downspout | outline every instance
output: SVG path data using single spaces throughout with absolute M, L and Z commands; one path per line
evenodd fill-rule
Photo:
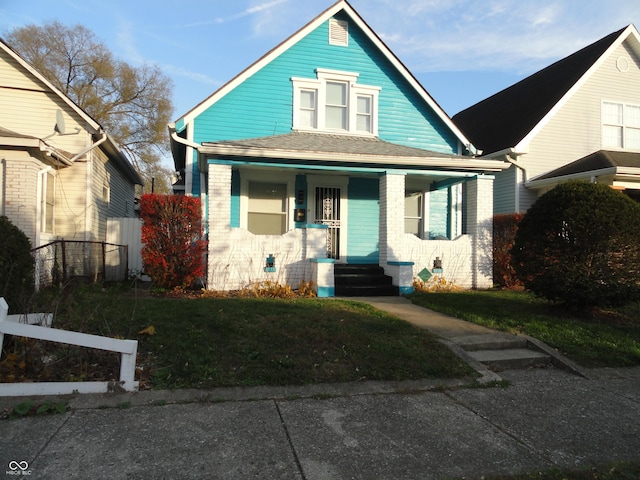
M 70 161 L 72 163 L 74 162 L 80 157 L 92 150 L 103 143 L 107 140 L 107 136 L 106 132 L 102 131 L 101 136 L 102 134 L 102 137 L 94 143 L 91 145 L 87 147 L 79 153 L 74 156 Z
M 189 148 L 195 149 L 198 154 L 197 158 L 199 163 L 200 149 L 202 145 L 178 136 L 176 128 L 174 123 L 171 124 L 168 124 L 168 128 L 170 133 L 171 140 L 183 145 Z M 191 185 L 189 182 L 191 177 L 187 176 L 193 174 L 186 171 L 187 163 L 187 156 L 191 154 L 188 151 L 185 155 L 184 164 L 185 162 L 185 194 L 190 191 L 192 195 Z M 198 165 L 198 169 L 200 170 L 200 165 Z
M 87 161 L 86 172 L 86 186 L 87 190 L 85 196 L 85 208 L 84 231 L 85 229 L 84 238 L 85 241 L 92 241 L 91 234 L 92 223 L 90 214 L 93 203 L 91 196 L 92 187 L 91 176 L 92 162 Z M 72 163 L 82 156 L 99 146 L 107 140 L 107 133 L 101 130 L 101 138 L 94 143 L 90 145 L 74 156 L 70 161 Z
M 193 148 L 198 154 L 198 158 L 199 160 L 201 144 L 179 137 L 177 133 L 175 123 L 170 123 L 168 127 L 170 134 L 170 138 L 177 143 L 184 145 L 189 148 Z M 205 200 L 201 205 L 202 211 L 201 215 L 204 227 L 204 235 L 208 240 L 209 232 L 209 211 L 208 190 L 207 195 L 203 195 L 201 187 L 201 199 Z M 204 260 L 206 268 L 204 278 L 204 285 L 206 289 L 207 287 L 209 271 L 209 253 L 207 249 L 204 256 Z M 186 156 L 190 153 L 185 153 L 185 196 L 188 190 L 187 188 L 186 175 L 187 160 Z
M 522 172 L 523 178 L 523 186 L 527 181 L 528 176 L 526 168 L 519 164 L 517 161 L 518 156 L 523 154 L 521 152 L 517 152 L 513 149 L 509 149 L 508 153 L 505 156 L 505 160 L 514 166 Z M 516 212 L 520 212 L 520 192 L 519 187 L 516 181 L 515 202 L 515 208 Z
M 176 131 L 175 124 L 169 124 L 168 127 L 170 134 L 171 139 L 176 142 L 195 149 L 198 150 L 202 145 L 199 144 L 180 137 L 178 136 Z

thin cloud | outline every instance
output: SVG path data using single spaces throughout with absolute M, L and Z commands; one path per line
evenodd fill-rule
M 136 49 L 136 38 L 133 32 L 134 28 L 130 21 L 121 19 L 118 24 L 118 28 L 116 32 L 116 43 L 120 51 L 127 60 L 138 64 L 145 63 L 145 60 L 142 54 Z
M 205 74 L 200 73 L 189 70 L 179 66 L 168 64 L 164 64 L 160 66 L 160 68 L 173 76 L 177 76 L 190 79 L 199 83 L 216 87 L 222 86 L 223 82 L 214 79 Z
M 205 26 L 218 25 L 227 23 L 249 16 L 268 10 L 280 4 L 287 2 L 289 0 L 272 0 L 272 1 L 263 3 L 246 9 L 236 14 L 226 17 L 218 17 L 214 19 L 206 21 L 187 24 L 178 26 L 177 28 L 192 28 Z
M 481 2 L 469 0 L 455 0 L 451 2 L 379 0 L 369 1 L 362 0 L 356 7 L 371 26 L 414 73 L 446 71 L 501 71 L 519 74 L 528 74 L 557 60 L 628 24 L 640 21 L 640 3 L 635 0 L 622 0 L 612 9 L 608 0 L 565 0 L 539 0 L 534 3 L 517 0 L 489 0 Z

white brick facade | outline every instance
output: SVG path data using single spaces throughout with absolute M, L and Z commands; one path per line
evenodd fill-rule
M 313 279 L 329 289 L 333 288 L 333 279 L 325 278 L 328 271 L 333 271 L 333 265 L 313 263 L 309 260 L 326 258 L 326 230 L 321 228 L 295 228 L 280 236 L 268 235 L 255 235 L 242 228 L 231 228 L 231 165 L 208 165 L 209 190 L 208 201 L 209 213 L 208 288 L 216 290 L 238 290 L 258 282 L 271 281 L 296 287 L 302 282 Z M 467 233 L 453 240 L 422 240 L 412 234 L 404 234 L 405 174 L 388 173 L 380 178 L 380 232 L 380 264 L 400 288 L 401 293 L 409 292 L 414 278 L 423 268 L 432 271 L 435 258 L 441 259 L 443 271 L 440 276 L 464 288 L 488 288 L 492 286 L 492 239 L 493 177 L 481 175 L 467 181 L 466 210 Z M 275 271 L 266 270 L 266 259 L 273 254 L 275 258 Z
M 26 152 L 17 152 L 13 151 L 10 159 L 3 156 L 4 179 L 12 179 L 4 182 L 4 192 L 2 210 L 1 214 L 7 216 L 10 221 L 24 232 L 31 242 L 32 246 L 36 246 L 38 225 L 36 225 L 38 210 L 38 173 L 43 166 L 39 161 L 30 157 Z
M 404 234 L 404 217 L 399 212 L 404 212 L 405 175 L 387 174 L 380 179 L 380 264 L 384 267 L 386 272 L 394 277 L 394 283 L 405 289 L 410 285 L 407 275 L 401 272 L 406 269 L 399 268 L 396 262 L 413 262 L 413 274 L 414 278 L 423 269 L 432 270 L 434 261 L 437 257 L 442 261 L 443 271 L 440 275 L 464 288 L 490 288 L 492 284 L 492 238 L 493 176 L 478 176 L 466 182 L 467 188 L 467 233 L 453 240 L 423 240 L 411 234 Z
M 209 213 L 208 237 L 209 239 L 207 288 L 217 290 L 238 290 L 255 283 L 269 281 L 290 285 L 295 288 L 302 282 L 312 280 L 312 267 L 309 258 L 326 258 L 326 230 L 319 228 L 293 229 L 281 236 L 267 235 L 255 235 L 244 229 L 230 227 L 231 195 L 231 167 L 227 165 L 208 165 L 209 193 L 208 197 Z M 275 272 L 265 270 L 266 258 L 272 254 L 275 258 Z

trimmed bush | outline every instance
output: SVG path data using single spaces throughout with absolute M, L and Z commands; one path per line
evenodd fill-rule
M 513 265 L 519 278 L 527 288 L 539 296 L 574 307 L 600 307 L 621 305 L 640 298 L 640 205 L 625 195 L 605 185 L 580 182 L 570 182 L 560 185 L 540 197 L 520 222 L 512 254 Z
M 141 239 L 144 245 L 142 251 L 143 269 L 158 288 L 170 289 L 191 287 L 198 279 L 204 276 L 206 243 L 203 239 L 200 199 L 186 196 L 146 194 L 140 198 L 140 212 L 143 222 Z
M 504 288 L 514 288 L 523 286 L 517 277 L 516 272 L 512 264 L 511 256 L 511 252 L 518 227 L 523 215 L 519 213 L 503 214 L 495 215 L 493 219 L 493 279 L 495 285 Z
M 5 216 L 0 216 L 0 296 L 4 297 L 8 304 L 11 313 L 20 313 L 25 312 L 34 291 L 34 260 L 31 254 L 31 245 L 27 236 Z

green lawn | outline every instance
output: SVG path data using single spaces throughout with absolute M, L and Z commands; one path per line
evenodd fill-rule
M 556 468 L 551 470 L 526 474 L 495 476 L 490 475 L 483 477 L 486 480 L 630 480 L 640 478 L 640 462 L 630 462 L 610 465 L 602 465 L 590 468 L 572 469 L 564 469 Z
M 171 298 L 147 296 L 137 297 L 130 292 L 85 289 L 51 299 L 58 303 L 54 324 L 58 327 L 114 337 L 139 339 L 138 366 L 143 368 L 140 377 L 146 387 L 165 388 L 266 385 L 292 385 L 369 380 L 394 380 L 459 378 L 476 374 L 426 331 L 363 304 L 336 300 L 304 299 L 212 298 Z M 97 380 L 83 371 L 87 364 L 104 363 L 94 355 L 83 360 L 73 349 L 58 349 L 51 363 L 67 377 Z M 46 381 L 52 367 L 46 367 L 37 379 Z M 138 333 L 151 326 L 156 332 L 152 335 Z M 116 357 L 113 368 L 118 369 Z
M 555 348 L 579 364 L 586 367 L 619 367 L 640 365 L 640 318 L 638 306 L 634 305 L 618 311 L 600 312 L 596 314 L 577 315 L 536 297 L 527 292 L 515 291 L 495 291 L 474 291 L 431 293 L 415 293 L 410 298 L 416 304 L 478 324 L 509 332 L 520 332 L 536 338 Z
M 339 300 L 246 298 L 180 298 L 158 297 L 135 291 L 84 287 L 43 297 L 37 311 L 54 311 L 56 327 L 113 337 L 139 339 L 138 378 L 144 388 L 167 388 L 268 385 L 293 385 L 370 380 L 400 380 L 473 377 L 475 373 L 428 332 L 364 304 Z M 588 367 L 640 365 L 640 308 L 627 308 L 624 316 L 609 313 L 595 318 L 575 317 L 525 292 L 492 291 L 416 294 L 410 298 L 417 304 L 496 329 L 529 334 L 556 348 L 582 366 Z M 7 342 L 0 362 L 0 381 L 85 381 L 118 378 L 119 358 L 116 354 L 15 338 L 11 343 Z

